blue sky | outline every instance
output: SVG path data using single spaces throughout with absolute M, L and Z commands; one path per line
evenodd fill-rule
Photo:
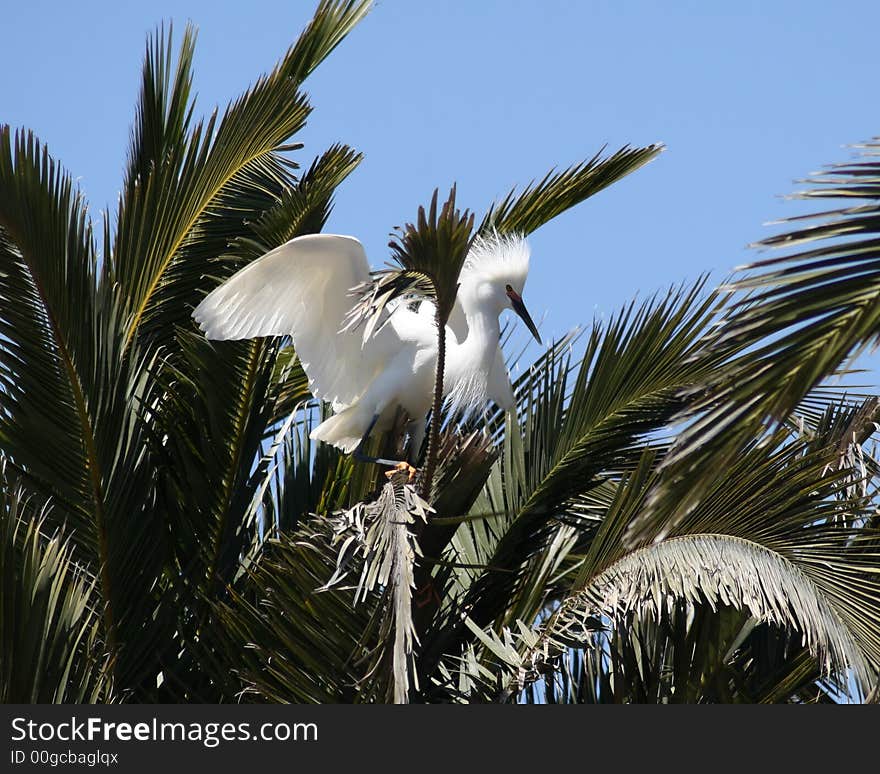
M 880 23 L 880 4 L 873 2 L 532 2 L 384 0 L 306 84 L 316 111 L 303 135 L 305 164 L 329 144 L 342 140 L 365 152 L 365 162 L 340 191 L 329 230 L 359 236 L 376 267 L 386 261 L 388 232 L 412 217 L 436 186 L 444 190 L 457 181 L 460 203 L 482 213 L 492 200 L 557 166 L 566 166 L 607 148 L 663 141 L 669 148 L 657 161 L 534 233 L 531 275 L 524 295 L 536 319 L 545 314 L 545 339 L 614 311 L 627 301 L 712 270 L 716 282 L 751 256 L 745 245 L 772 232 L 763 223 L 803 211 L 803 205 L 780 200 L 795 187 L 793 180 L 851 153 L 844 146 L 880 133 L 880 104 L 876 89 L 876 38 Z M 4 7 L 5 41 L 0 50 L 0 121 L 33 128 L 82 185 L 95 211 L 115 203 L 137 91 L 146 34 L 162 21 L 172 19 L 180 31 L 188 19 L 199 27 L 195 83 L 200 114 L 233 98 L 280 57 L 312 13 L 313 2 L 103 2 L 53 3 L 34 0 Z

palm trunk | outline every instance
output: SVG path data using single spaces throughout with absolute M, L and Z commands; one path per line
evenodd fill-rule
M 443 388 L 445 365 L 445 349 L 446 339 L 445 326 L 440 316 L 439 302 L 436 306 L 435 321 L 438 331 L 438 347 L 434 391 L 429 438 L 421 490 L 421 497 L 430 503 L 433 485 L 433 479 L 436 467 L 439 443 L 440 423 L 440 418 L 443 396 Z

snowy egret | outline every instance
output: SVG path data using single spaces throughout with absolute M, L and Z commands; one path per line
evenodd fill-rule
M 437 355 L 437 336 L 432 303 L 424 300 L 416 310 L 401 302 L 394 305 L 386 322 L 366 339 L 345 324 L 354 301 L 351 290 L 371 279 L 364 247 L 351 236 L 317 234 L 297 237 L 257 259 L 207 295 L 192 314 L 208 339 L 223 340 L 290 334 L 314 396 L 331 403 L 335 414 L 313 429 L 310 437 L 333 445 L 362 459 L 414 470 L 407 463 L 364 456 L 363 447 L 372 430 L 387 428 L 401 407 L 409 417 L 410 461 L 415 463 L 425 432 L 428 411 L 431 407 Z M 540 336 L 521 298 L 529 263 L 529 247 L 521 236 L 495 235 L 475 239 L 462 269 L 456 303 L 448 323 L 444 392 L 456 409 L 480 409 L 490 399 L 506 410 L 514 406 L 514 397 L 500 347 L 500 312 L 513 308 L 540 343 Z

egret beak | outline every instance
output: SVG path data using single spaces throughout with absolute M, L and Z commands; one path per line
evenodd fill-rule
M 520 317 L 539 344 L 543 344 L 536 326 L 525 306 L 521 296 L 518 293 L 508 286 L 507 293 L 513 309 Z

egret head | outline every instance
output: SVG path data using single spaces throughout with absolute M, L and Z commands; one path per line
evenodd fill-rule
M 480 304 L 499 314 L 505 309 L 511 309 L 517 313 L 540 344 L 541 339 L 536 327 L 523 302 L 522 293 L 528 272 L 530 251 L 525 238 L 520 235 L 495 233 L 488 236 L 480 236 L 476 238 L 470 250 L 460 275 L 461 289 L 476 298 Z

